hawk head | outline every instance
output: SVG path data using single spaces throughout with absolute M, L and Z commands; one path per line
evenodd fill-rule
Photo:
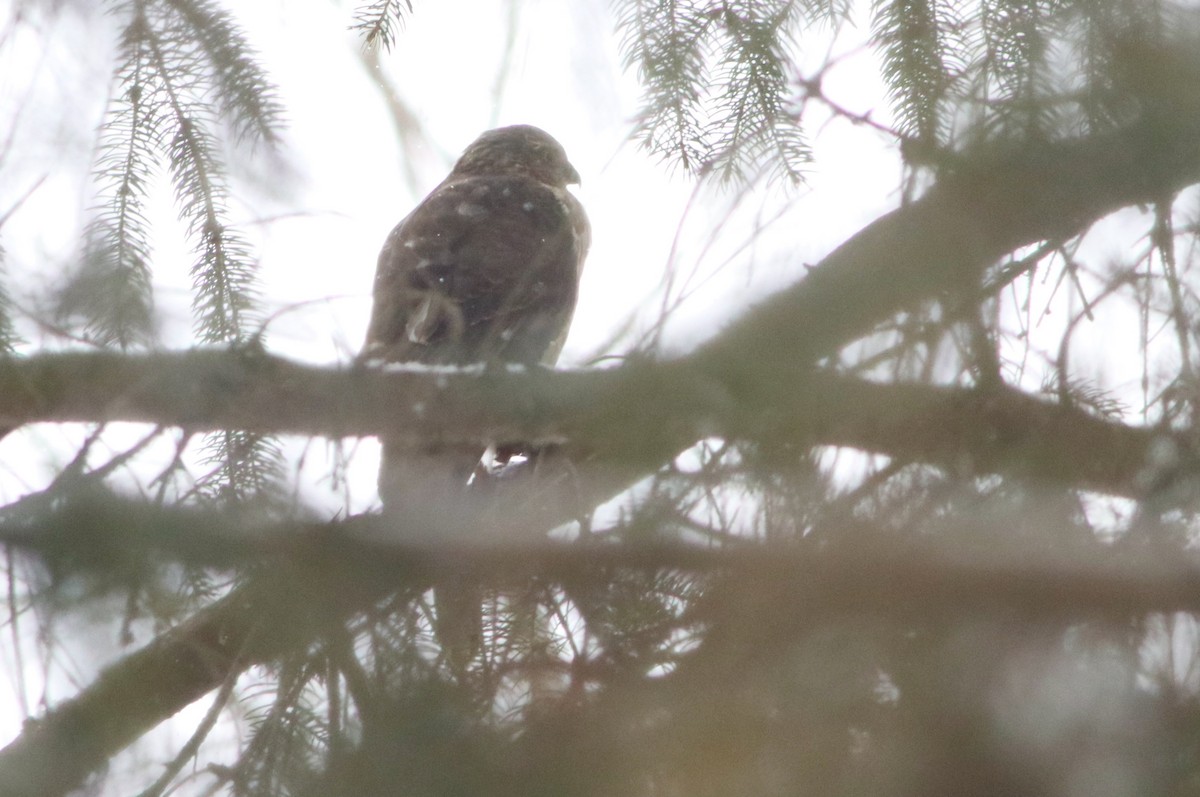
M 452 171 L 451 177 L 514 174 L 531 177 L 545 184 L 560 188 L 580 182 L 579 174 L 568 160 L 565 151 L 558 141 L 541 129 L 530 125 L 517 125 L 489 130 L 482 134 L 465 150 Z

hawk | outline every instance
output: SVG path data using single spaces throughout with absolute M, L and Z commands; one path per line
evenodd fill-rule
M 566 188 L 581 181 L 560 143 L 543 130 L 526 124 L 484 131 L 462 154 L 445 180 L 390 232 L 380 254 L 373 286 L 373 306 L 362 357 L 372 361 L 462 365 L 483 362 L 552 364 L 559 354 L 573 314 L 580 275 L 590 240 L 590 227 L 581 204 Z M 408 512 L 425 502 L 435 514 L 437 501 L 453 500 L 453 492 L 465 486 L 482 453 L 431 445 L 419 450 L 385 441 L 378 488 L 386 509 L 401 505 Z

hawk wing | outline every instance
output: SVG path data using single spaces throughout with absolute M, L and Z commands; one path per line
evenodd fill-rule
M 573 313 L 580 271 L 588 244 L 586 221 L 577 201 L 568 191 L 517 175 L 453 177 L 442 184 L 391 232 L 380 254 L 374 285 L 374 305 L 368 331 L 365 355 L 386 361 L 461 364 L 485 361 L 532 363 L 556 358 Z

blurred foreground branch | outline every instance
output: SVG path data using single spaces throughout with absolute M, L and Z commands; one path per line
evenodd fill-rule
M 1025 550 L 935 546 L 904 541 L 870 528 L 853 529 L 843 543 L 713 551 L 682 545 L 622 546 L 599 544 L 483 544 L 453 547 L 385 543 L 389 523 L 380 517 L 359 517 L 346 522 L 270 528 L 234 524 L 210 513 L 150 509 L 115 502 L 72 507 L 33 526 L 0 525 L 0 538 L 58 562 L 67 549 L 105 551 L 146 551 L 148 528 L 166 529 L 149 554 L 218 566 L 265 564 L 242 586 L 110 668 L 80 694 L 28 725 L 22 735 L 0 753 L 0 792 L 8 797 L 64 794 L 124 746 L 237 673 L 327 633 L 386 594 L 425 590 L 440 574 L 471 572 L 490 585 L 537 576 L 568 584 L 604 582 L 616 568 L 707 573 L 721 579 L 690 620 L 753 634 L 750 618 L 771 615 L 771 635 L 795 633 L 826 612 L 910 613 L 944 609 L 1013 612 L 1038 618 L 1200 610 L 1200 566 L 1172 552 L 1157 556 L 1144 550 L 1089 547 L 1031 560 Z M 685 658 L 678 677 L 695 677 Z M 71 529 L 67 542 L 55 533 Z

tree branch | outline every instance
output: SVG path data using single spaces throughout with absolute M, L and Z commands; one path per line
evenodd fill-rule
M 0 528 L 0 537 L 46 554 L 64 546 L 54 535 L 75 528 L 72 544 L 88 543 L 104 550 L 132 550 L 146 541 L 137 526 L 172 529 L 158 544 L 169 550 L 183 539 L 195 550 L 222 550 L 230 540 L 240 540 L 238 551 L 263 563 L 249 582 L 151 643 L 105 670 L 95 682 L 41 719 L 30 721 L 19 738 L 0 752 L 0 792 L 7 797 L 60 796 L 142 734 L 228 679 L 231 671 L 270 661 L 336 627 L 355 611 L 396 590 L 420 594 L 441 574 L 471 572 L 496 583 L 535 576 L 572 583 L 605 583 L 618 568 L 682 570 L 719 576 L 720 582 L 689 622 L 702 621 L 733 633 L 756 634 L 745 618 L 771 616 L 768 633 L 774 636 L 808 627 L 824 613 L 840 616 L 847 611 L 893 614 L 940 610 L 1015 610 L 1042 618 L 1080 613 L 1117 618 L 1143 612 L 1200 611 L 1200 568 L 1174 551 L 1165 554 L 1092 546 L 1031 560 L 1026 550 L 998 550 L 993 540 L 980 549 L 901 543 L 885 532 L 859 528 L 842 543 L 713 551 L 685 545 L 621 546 L 541 543 L 534 545 L 421 546 L 385 543 L 389 521 L 378 516 L 271 531 L 196 511 L 150 509 L 119 504 L 70 508 L 33 528 Z
M 903 460 L 968 465 L 979 472 L 1018 472 L 1045 482 L 1136 497 L 1175 473 L 1195 469 L 1197 458 L 1186 435 L 1120 424 L 1011 390 L 979 390 L 911 384 L 881 384 L 799 367 L 780 369 L 737 402 L 706 371 L 702 358 L 692 357 L 666 363 L 635 363 L 606 371 L 334 369 L 302 365 L 269 355 L 209 350 L 175 354 L 123 355 L 97 352 L 41 355 L 0 361 L 0 425 L 52 421 L 134 421 L 195 429 L 244 428 L 259 432 L 334 436 L 381 434 L 408 441 L 556 443 L 581 474 L 568 488 L 574 491 L 594 477 L 606 484 L 591 500 L 603 500 L 705 436 L 851 446 Z M 543 518 L 547 528 L 579 515 L 577 500 Z M 597 471 L 621 472 L 615 484 Z

